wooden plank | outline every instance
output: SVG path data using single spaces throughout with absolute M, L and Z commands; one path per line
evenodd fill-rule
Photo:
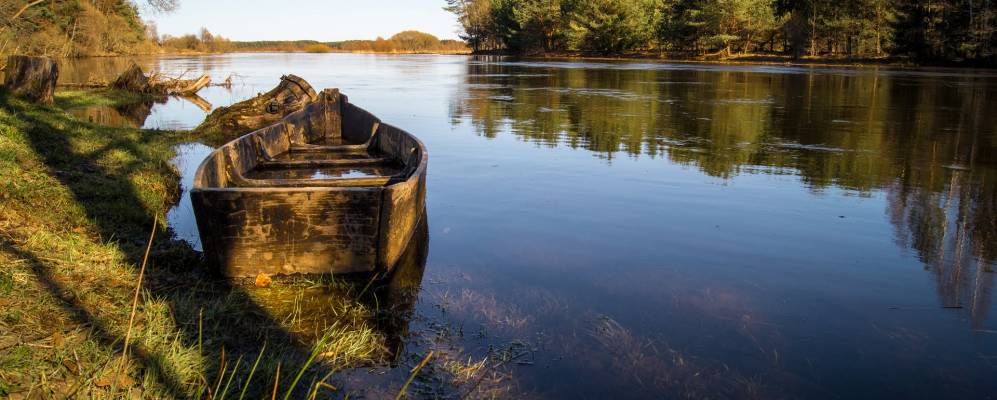
M 337 273 L 367 271 L 375 268 L 379 227 L 380 189 L 375 188 L 367 189 L 358 188 L 347 190 L 315 189 L 272 192 L 240 191 L 192 191 L 192 200 L 206 256 L 217 262 L 226 276 L 254 276 L 259 273 L 278 274 L 301 273 Z
M 369 148 L 367 144 L 347 145 L 339 145 L 331 146 L 323 145 L 301 144 L 297 143 L 291 145 L 290 150 L 292 152 L 307 152 L 311 153 L 316 152 L 356 152 L 365 151 Z
M 335 159 L 309 160 L 280 160 L 266 161 L 262 163 L 261 167 L 274 169 L 300 167 L 329 167 L 352 166 L 360 166 L 381 165 L 393 161 L 389 158 L 378 157 L 380 158 Z
M 394 176 L 373 176 L 369 177 L 341 177 L 318 179 L 255 179 L 243 178 L 240 186 L 255 187 L 273 187 L 277 188 L 296 187 L 353 187 L 372 186 L 374 187 L 383 186 L 399 178 Z

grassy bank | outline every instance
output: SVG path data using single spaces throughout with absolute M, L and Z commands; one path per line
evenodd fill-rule
M 0 311 L 0 397 L 22 398 L 75 396 L 79 398 L 143 397 L 218 398 L 227 391 L 228 397 L 267 398 L 275 391 L 298 399 L 314 391 L 333 390 L 319 384 L 321 378 L 341 368 L 371 363 L 389 357 L 376 300 L 377 290 L 363 291 L 364 282 L 338 280 L 298 281 L 264 289 L 235 284 L 211 274 L 187 243 L 173 239 L 163 221 L 167 209 L 179 199 L 179 176 L 170 164 L 175 143 L 191 140 L 186 132 L 113 128 L 75 120 L 63 111 L 68 108 L 98 105 L 113 107 L 144 100 L 139 96 L 106 91 L 89 92 L 58 92 L 55 107 L 41 107 L 0 94 Z M 130 336 L 129 354 L 122 355 L 139 268 L 154 219 L 159 220 Z

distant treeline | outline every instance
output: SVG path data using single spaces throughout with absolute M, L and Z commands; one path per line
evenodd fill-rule
M 232 41 L 211 33 L 203 27 L 198 35 L 190 34 L 178 37 L 164 36 L 159 43 L 166 51 L 219 52 L 259 52 L 266 51 L 289 52 L 311 52 L 315 53 L 336 52 L 420 53 L 465 53 L 471 50 L 460 40 L 441 40 L 431 34 L 415 31 L 404 31 L 385 39 L 379 37 L 374 40 L 352 40 L 336 42 L 322 42 L 311 40 L 279 41 Z
M 963 62 L 992 66 L 997 65 L 997 0 L 455 0 L 446 0 L 448 10 L 456 14 L 463 29 L 463 41 L 443 40 L 422 32 L 406 31 L 385 39 L 334 42 L 292 41 L 235 42 L 206 31 L 175 37 L 159 37 L 154 24 L 140 20 L 137 5 L 165 12 L 175 8 L 178 0 L 0 0 L 0 55 L 16 53 L 57 56 L 86 56 L 154 53 L 163 50 L 170 52 L 289 51 L 424 52 L 452 53 L 494 50 L 521 54 L 578 52 L 604 54 L 649 53 L 668 56 L 712 56 L 720 58 L 749 53 L 784 54 L 796 57 L 907 58 L 920 62 Z
M 549 53 L 583 51 L 604 53 L 659 52 L 728 56 L 738 53 L 766 52 L 800 56 L 865 57 L 903 56 L 922 61 L 973 61 L 994 64 L 997 41 L 997 1 L 990 0 L 599 0 L 447 0 L 447 9 L 457 15 L 464 32 L 462 37 L 474 51 L 501 50 L 517 53 Z
M 247 51 L 332 52 L 437 53 L 467 53 L 471 50 L 460 40 L 441 40 L 431 34 L 415 31 L 404 31 L 385 39 L 324 42 L 310 40 L 237 42 L 213 33 L 203 27 L 199 32 L 179 36 L 159 35 L 156 24 L 140 18 L 139 7 L 158 12 L 170 12 L 178 6 L 180 0 L 0 0 L 0 55 L 21 54 L 69 57 L 149 54 L 164 52 L 193 53 L 217 53 Z
M 164 35 L 158 38 L 158 44 L 164 50 L 170 52 L 203 52 L 216 53 L 229 52 L 236 49 L 236 43 L 219 35 L 213 34 L 205 28 L 202 28 L 198 34 L 188 34 L 177 37 L 169 35 Z M 149 23 L 150 30 L 155 31 L 155 24 Z M 159 35 L 153 34 L 152 37 L 155 38 Z
M 398 33 L 387 39 L 379 37 L 374 40 L 352 40 L 328 43 L 329 46 L 338 51 L 363 52 L 384 52 L 389 53 L 422 52 L 457 53 L 465 53 L 470 51 L 466 44 L 460 40 L 439 39 L 433 35 L 418 31 L 411 30 Z

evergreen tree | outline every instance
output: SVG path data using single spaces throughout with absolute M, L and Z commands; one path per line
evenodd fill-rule
M 997 40 L 997 0 L 600 0 L 449 0 L 446 9 L 456 14 L 464 30 L 463 37 L 474 50 L 501 48 L 520 53 L 578 50 L 611 53 L 658 49 L 672 52 L 715 53 L 731 56 L 736 52 L 770 51 L 800 56 L 871 56 L 908 55 L 918 60 L 975 60 L 982 63 L 995 61 L 994 44 Z
M 898 51 L 925 60 L 946 59 L 950 60 L 967 59 L 993 60 L 995 57 L 993 44 L 997 39 L 994 28 L 997 23 L 997 2 L 990 0 L 968 0 L 958 1 L 934 0 L 929 2 L 906 0 L 900 0 L 896 6 L 897 20 L 895 27 L 895 39 Z
M 704 1 L 703 7 L 707 29 L 707 38 L 710 43 L 731 55 L 734 44 L 740 45 L 743 53 L 750 50 L 752 41 L 774 28 L 774 17 L 770 0 L 715 0 L 713 1 Z
M 528 50 L 537 50 L 550 51 L 563 49 L 564 39 L 564 24 L 565 20 L 562 15 L 562 7 L 561 0 L 520 0 L 508 2 L 513 5 L 511 12 L 518 28 L 515 42 L 522 48 Z
M 708 15 L 703 9 L 701 0 L 676 0 L 666 10 L 660 37 L 662 42 L 672 49 L 677 50 L 689 50 L 699 52 L 705 43 L 704 39 L 708 34 L 709 28 Z
M 618 52 L 650 47 L 654 40 L 655 27 L 659 25 L 660 15 L 654 0 L 590 0 L 582 3 L 573 13 L 569 25 L 571 42 L 576 48 L 606 52 Z

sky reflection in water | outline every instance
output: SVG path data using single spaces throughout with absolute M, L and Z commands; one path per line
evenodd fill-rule
M 997 391 L 997 322 L 991 297 L 997 238 L 997 76 L 983 72 L 926 71 L 557 61 L 542 62 L 455 56 L 389 56 L 334 54 L 243 54 L 185 58 L 139 59 L 140 64 L 169 73 L 209 73 L 218 79 L 236 73 L 234 88 L 207 88 L 200 95 L 217 108 L 273 88 L 282 73 L 295 73 L 319 88 L 338 87 L 354 102 L 423 139 L 431 155 L 427 198 L 431 246 L 406 352 L 419 359 L 441 322 L 462 328 L 462 335 L 449 337 L 447 345 L 480 359 L 496 346 L 516 344 L 526 356 L 507 366 L 515 393 L 541 397 L 640 398 L 674 394 L 701 397 L 984 397 Z M 193 127 L 206 113 L 178 98 L 152 107 L 144 127 Z M 81 60 L 62 79 L 79 81 L 124 70 L 128 62 L 118 59 Z M 182 238 L 196 238 L 188 202 L 171 211 L 170 221 Z M 178 148 L 184 174 L 191 173 L 209 148 L 190 144 Z

